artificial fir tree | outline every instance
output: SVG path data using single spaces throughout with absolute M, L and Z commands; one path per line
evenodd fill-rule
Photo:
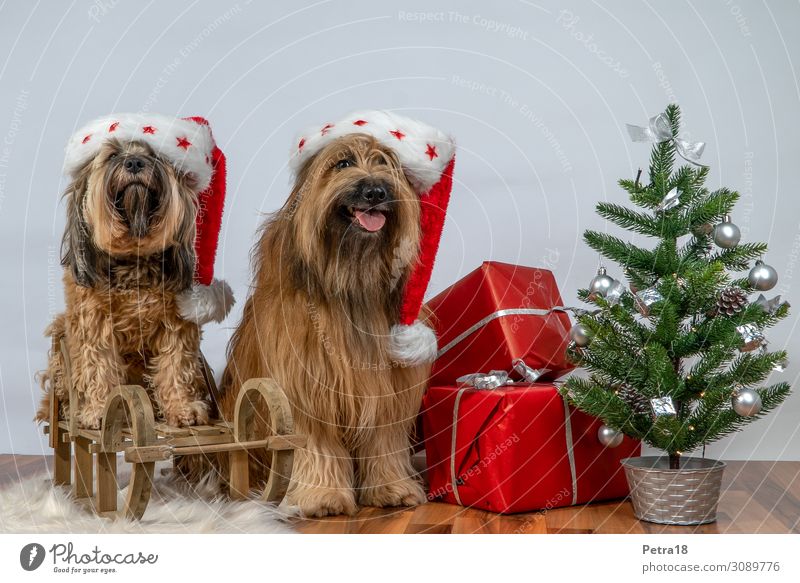
M 597 213 L 618 226 L 652 239 L 656 244 L 642 247 L 612 235 L 589 230 L 583 235 L 587 244 L 606 258 L 617 263 L 629 281 L 630 291 L 601 272 L 591 287 L 579 292 L 579 298 L 594 305 L 595 309 L 579 315 L 569 352 L 571 357 L 589 372 L 588 378 L 570 377 L 563 390 L 576 407 L 601 419 L 609 427 L 668 452 L 671 468 L 680 468 L 680 456 L 732 432 L 779 405 L 790 392 L 787 382 L 758 387 L 775 370 L 780 370 L 787 356 L 784 351 L 768 352 L 762 331 L 787 315 L 789 306 L 778 299 L 748 302 L 747 295 L 775 284 L 769 267 L 759 262 L 747 278 L 731 277 L 730 272 L 743 272 L 768 249 L 764 243 L 738 243 L 738 230 L 728 217 L 740 195 L 724 187 L 711 192 L 704 187 L 709 168 L 698 165 L 684 165 L 674 171 L 680 121 L 680 107 L 671 104 L 660 118 L 663 140 L 654 140 L 649 167 L 649 183 L 640 183 L 640 179 L 619 181 L 638 210 L 606 202 L 597 205 Z

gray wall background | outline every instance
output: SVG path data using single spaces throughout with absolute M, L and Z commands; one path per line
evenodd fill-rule
M 728 185 L 744 195 L 735 217 L 746 239 L 766 240 L 772 249 L 766 258 L 782 277 L 776 292 L 800 308 L 796 267 L 800 254 L 799 89 L 796 66 L 800 51 L 798 3 L 737 0 L 650 2 L 378 2 L 136 2 L 70 1 L 0 3 L 0 306 L 0 452 L 38 453 L 47 451 L 31 419 L 40 393 L 33 374 L 44 365 L 47 344 L 41 332 L 63 305 L 58 249 L 64 222 L 62 148 L 73 130 L 95 116 L 116 111 L 147 111 L 208 117 L 229 161 L 229 192 L 216 274 L 229 280 L 242 301 L 249 280 L 248 253 L 264 214 L 278 208 L 288 193 L 287 155 L 296 131 L 358 108 L 390 108 L 425 119 L 455 134 L 460 147 L 453 201 L 430 291 L 436 293 L 487 258 L 553 269 L 567 302 L 591 278 L 598 258 L 579 241 L 584 228 L 611 229 L 592 210 L 597 200 L 626 201 L 615 182 L 648 162 L 649 147 L 629 142 L 624 123 L 643 123 L 672 100 L 682 104 L 687 136 L 708 142 L 704 160 L 712 167 L 709 187 Z M 800 459 L 800 394 L 794 394 L 779 411 L 708 449 L 709 455 L 732 459 Z M 798 373 L 798 310 L 770 333 L 771 347 L 794 351 L 796 361 L 779 377 L 795 383 Z M 203 349 L 217 368 L 223 364 L 225 344 L 240 313 L 237 309 L 224 324 L 207 326 Z

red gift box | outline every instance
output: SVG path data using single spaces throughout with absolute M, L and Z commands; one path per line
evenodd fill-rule
M 566 358 L 566 348 L 569 341 L 570 319 L 564 311 L 550 311 L 563 305 L 553 274 L 548 270 L 518 266 L 499 262 L 487 261 L 478 268 L 432 299 L 427 304 L 433 313 L 432 322 L 436 329 L 440 354 L 433 366 L 431 384 L 454 384 L 461 375 L 482 371 L 499 370 L 510 371 L 514 359 L 520 358 L 531 368 L 549 370 L 540 379 L 555 379 L 575 368 Z
M 602 422 L 567 405 L 553 383 L 512 384 L 492 390 L 435 386 L 428 390 L 423 401 L 423 419 L 430 499 L 503 513 L 525 512 L 624 497 L 628 494 L 628 484 L 619 460 L 640 455 L 640 443 L 626 436 L 618 447 L 608 449 L 599 442 L 597 433 Z

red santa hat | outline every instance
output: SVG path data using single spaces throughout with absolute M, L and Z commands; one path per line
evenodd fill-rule
M 64 168 L 66 173 L 73 176 L 96 155 L 104 143 L 114 139 L 122 142 L 139 141 L 148 144 L 158 156 L 166 160 L 180 172 L 192 175 L 193 189 L 197 195 L 198 212 L 196 222 L 194 285 L 179 296 L 178 303 L 183 318 L 202 324 L 211 320 L 222 321 L 233 304 L 233 295 L 227 282 L 213 278 L 214 263 L 221 225 L 226 186 L 226 158 L 216 144 L 208 122 L 201 117 L 181 118 L 149 113 L 122 113 L 102 117 L 90 122 L 75 133 L 67 144 Z
M 290 165 L 295 173 L 313 156 L 329 143 L 340 137 L 355 133 L 368 134 L 395 152 L 409 182 L 421 200 L 421 239 L 418 259 L 406 284 L 397 324 L 392 327 L 390 335 L 390 350 L 394 359 L 407 365 L 415 365 L 436 360 L 437 342 L 434 331 L 417 319 L 431 275 L 444 223 L 451 190 L 455 151 L 455 141 L 443 132 L 422 122 L 387 111 L 361 111 L 350 114 L 336 123 L 328 123 L 310 129 L 298 138 L 293 149 Z

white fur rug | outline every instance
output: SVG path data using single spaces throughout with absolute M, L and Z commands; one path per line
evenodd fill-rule
M 0 489 L 0 533 L 293 533 L 286 519 L 293 514 L 290 508 L 277 508 L 256 500 L 237 502 L 214 497 L 211 493 L 215 491 L 209 483 L 190 490 L 183 481 L 162 476 L 158 465 L 150 502 L 141 521 L 113 520 L 98 517 L 86 511 L 71 500 L 67 488 L 52 488 L 48 473 L 38 474 Z M 127 479 L 120 467 L 120 483 Z

